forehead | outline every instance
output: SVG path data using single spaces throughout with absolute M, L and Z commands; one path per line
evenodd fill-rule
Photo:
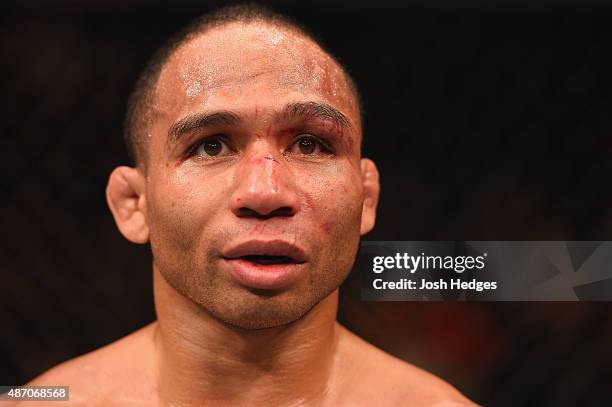
M 311 40 L 289 29 L 258 22 L 246 23 L 231 23 L 212 29 L 184 43 L 172 54 L 161 73 L 156 88 L 157 111 L 173 115 L 190 111 L 220 108 L 237 110 L 259 107 L 264 109 L 281 103 L 311 99 L 323 101 L 341 110 L 359 128 L 358 106 L 344 73 L 333 59 Z

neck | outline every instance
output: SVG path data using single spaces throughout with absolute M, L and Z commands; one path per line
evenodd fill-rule
M 161 399 L 172 405 L 230 404 L 235 405 L 285 405 L 321 403 L 327 394 L 338 342 L 338 330 L 336 320 L 338 293 L 337 289 L 300 319 L 285 326 L 258 330 L 245 330 L 230 326 L 212 317 L 208 311 L 176 291 L 166 281 L 154 266 L 154 288 L 156 309 L 158 320 L 154 332 L 154 339 L 158 363 L 158 387 Z

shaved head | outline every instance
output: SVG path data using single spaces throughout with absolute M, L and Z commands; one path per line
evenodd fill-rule
M 347 71 L 329 51 L 325 49 L 315 37 L 304 28 L 284 16 L 259 5 L 239 5 L 219 9 L 201 16 L 189 24 L 172 37 L 154 53 L 141 74 L 129 99 L 124 129 L 124 139 L 131 158 L 138 166 L 146 168 L 147 148 L 151 125 L 156 114 L 158 101 L 158 88 L 164 86 L 162 75 L 168 62 L 178 51 L 182 52 L 195 42 L 202 46 L 195 40 L 229 25 L 258 25 L 262 34 L 265 27 L 277 29 L 268 35 L 271 45 L 277 45 L 291 53 L 295 63 L 293 67 L 284 73 L 285 81 L 297 81 L 294 76 L 309 73 L 316 81 L 323 74 L 314 71 L 300 54 L 305 43 L 318 50 L 318 57 L 326 59 L 325 63 L 340 71 L 342 82 L 361 116 L 361 102 L 357 87 Z M 198 61 L 192 61 L 181 74 L 186 86 L 186 96 L 195 96 L 215 85 L 202 79 L 203 72 L 197 70 Z M 214 59 L 221 53 L 227 53 L 229 47 L 233 45 L 234 50 L 247 51 L 251 45 L 246 37 L 243 43 L 229 44 L 229 40 L 214 47 L 206 47 L 198 52 L 200 59 Z M 283 32 L 293 34 L 294 40 L 286 40 Z M 236 66 L 227 66 L 228 75 Z M 208 77 L 217 76 L 217 72 L 210 72 Z M 332 92 L 339 92 L 339 89 L 331 89 Z

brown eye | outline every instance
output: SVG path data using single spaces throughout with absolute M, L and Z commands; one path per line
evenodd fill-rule
M 307 138 L 304 138 L 300 140 L 299 139 L 298 144 L 301 153 L 304 154 L 312 154 L 316 151 L 317 145 L 315 141 L 311 139 Z
M 205 140 L 201 142 L 195 150 L 195 154 L 202 157 L 213 157 L 227 154 L 230 150 L 222 139 L 218 137 L 214 137 Z
M 202 147 L 205 152 L 209 155 L 214 156 L 218 155 L 221 151 L 222 149 L 222 145 L 220 141 L 218 140 L 209 140 L 204 142 Z
M 299 136 L 295 142 L 290 146 L 289 152 L 293 154 L 304 155 L 312 155 L 331 154 L 331 150 L 321 141 L 316 137 L 308 134 L 304 134 Z

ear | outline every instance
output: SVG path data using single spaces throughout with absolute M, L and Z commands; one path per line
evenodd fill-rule
M 146 219 L 145 180 L 143 174 L 136 168 L 122 166 L 114 169 L 110 176 L 106 190 L 106 194 L 107 202 L 115 220 L 117 227 L 124 237 L 132 242 L 142 244 L 147 243 L 149 239 L 149 229 Z
M 378 202 L 380 190 L 379 175 L 376 165 L 372 160 L 365 158 L 361 159 L 361 175 L 363 187 L 363 199 L 362 214 L 360 234 L 363 235 L 371 231 L 375 224 L 376 216 L 376 210 Z

